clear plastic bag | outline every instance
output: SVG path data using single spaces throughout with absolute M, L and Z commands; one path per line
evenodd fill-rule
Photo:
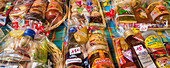
M 14 22 L 20 22 L 20 20 L 24 19 L 26 15 L 26 14 L 31 6 L 33 2 L 33 0 L 17 0 L 14 7 L 11 11 L 9 15 L 11 21 Z

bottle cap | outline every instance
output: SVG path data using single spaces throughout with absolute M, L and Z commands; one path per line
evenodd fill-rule
M 128 36 L 132 35 L 135 35 L 133 31 L 131 29 L 125 30 L 124 34 L 125 38 L 125 40 Z
M 72 32 L 76 32 L 78 30 L 74 27 L 70 27 L 72 28 L 69 28 L 69 34 Z
M 31 29 L 25 29 L 25 30 L 22 36 L 26 36 L 25 35 L 29 36 L 33 39 L 34 39 L 35 33 L 35 31 Z

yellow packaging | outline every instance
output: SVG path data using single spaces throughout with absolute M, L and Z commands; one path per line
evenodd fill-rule
M 75 40 L 79 43 L 86 43 L 88 39 L 87 36 L 87 27 L 86 26 L 77 31 L 74 35 Z
M 164 47 L 164 46 L 159 38 L 155 35 L 152 35 L 148 36 L 145 40 L 145 46 L 149 48 L 160 48 Z

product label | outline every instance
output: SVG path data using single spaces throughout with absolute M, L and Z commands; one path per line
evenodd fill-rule
M 81 53 L 80 48 L 81 47 L 76 47 L 78 48 L 72 48 L 69 50 L 70 54 L 70 55 L 77 54 Z
M 106 45 L 107 44 L 105 40 L 103 35 L 101 34 L 92 34 L 90 38 L 89 39 L 91 45 L 94 44 L 94 45 L 97 44 L 102 44 Z
M 170 68 L 170 62 L 169 58 L 165 57 L 160 58 L 156 59 L 156 64 L 159 66 L 157 67 L 164 68 Z
M 157 5 L 154 9 L 150 14 L 151 15 L 153 20 L 157 19 L 155 18 L 162 14 L 169 13 L 163 5 Z
M 81 58 L 74 58 L 70 59 L 67 59 L 65 63 L 67 65 L 71 63 L 82 63 L 82 62 Z
M 95 59 L 92 65 L 92 68 L 99 68 L 106 67 L 107 68 L 114 67 L 114 66 L 110 59 L 108 58 L 98 58 L 96 59 Z
M 148 29 L 148 25 L 141 25 L 140 27 L 140 31 L 147 31 Z
M 80 47 L 76 47 L 74 48 L 70 48 L 68 52 L 66 53 L 65 54 L 65 60 L 66 58 L 65 63 L 66 67 L 69 67 L 73 65 L 74 66 L 80 66 L 80 68 L 83 64 L 84 60 L 84 56 L 82 52 L 81 51 Z
M 139 59 L 141 63 L 144 68 L 156 68 L 156 67 L 153 61 L 147 51 L 143 46 L 144 45 L 138 45 L 133 47 L 136 53 L 137 54 Z
M 156 35 L 152 35 L 148 36 L 145 40 L 145 46 L 149 48 L 159 48 L 164 47 L 164 46 L 160 40 Z

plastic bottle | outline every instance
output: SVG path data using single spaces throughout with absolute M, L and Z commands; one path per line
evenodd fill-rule
M 135 65 L 136 63 L 137 68 L 156 68 L 156 66 L 148 52 L 143 42 L 139 41 L 139 39 L 135 37 L 138 37 L 136 35 L 138 34 L 135 35 L 132 30 L 129 29 L 124 32 L 124 33 L 127 44 L 129 45 L 132 51 L 133 58 Z

